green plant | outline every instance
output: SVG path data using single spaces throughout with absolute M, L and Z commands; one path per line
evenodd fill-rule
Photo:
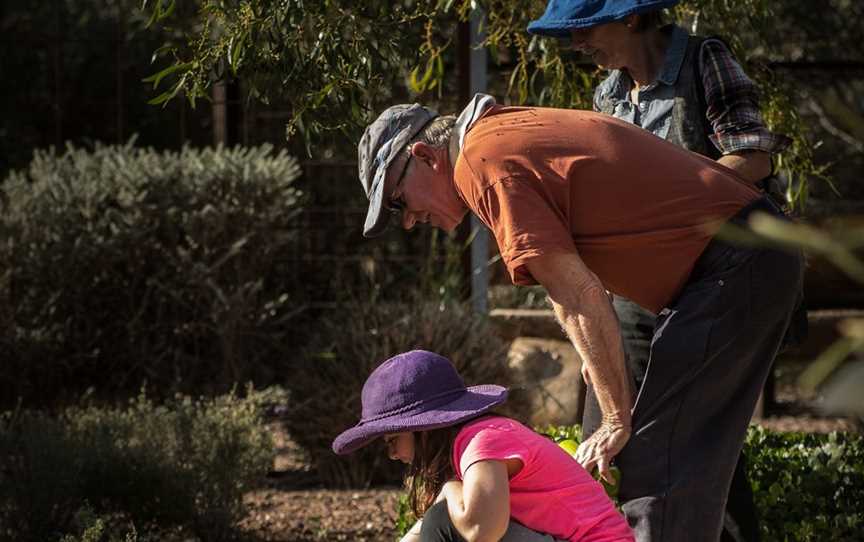
M 133 524 L 132 529 L 121 534 L 113 533 L 110 530 L 109 522 L 104 518 L 97 515 L 87 503 L 75 514 L 73 525 L 75 531 L 80 533 L 80 537 L 73 534 L 66 534 L 58 542 L 102 542 L 107 540 L 107 542 L 139 542 L 138 534 Z
M 575 425 L 564 425 L 560 426 L 548 425 L 544 427 L 538 427 L 534 429 L 540 434 L 550 438 L 557 443 L 567 440 L 572 440 L 578 445 L 582 440 L 581 426 L 577 424 Z
M 213 81 L 241 79 L 252 97 L 284 101 L 291 112 L 287 133 L 301 132 L 311 155 L 311 143 L 329 131 L 356 138 L 371 115 L 405 95 L 423 95 L 424 102 L 437 101 L 451 110 L 461 106 L 443 92 L 457 65 L 453 27 L 474 15 L 482 15 L 483 43 L 500 69 L 491 82 L 499 96 L 515 103 L 590 109 L 593 90 L 598 81 L 598 71 L 573 62 L 556 40 L 527 35 L 526 25 L 541 14 L 545 3 L 522 0 L 428 0 L 385 2 L 377 0 L 360 5 L 347 0 L 312 3 L 280 2 L 276 0 L 233 1 L 199 0 L 197 15 L 189 17 L 200 23 L 181 33 L 185 39 L 173 39 L 156 51 L 160 70 L 147 79 L 161 92 L 151 102 L 164 103 L 176 96 L 205 97 Z M 807 124 L 789 104 L 801 89 L 766 68 L 781 50 L 788 57 L 800 57 L 813 41 L 816 52 L 844 57 L 854 46 L 857 34 L 853 22 L 860 9 L 845 0 L 839 0 L 817 27 L 808 20 L 813 18 L 798 6 L 764 0 L 691 0 L 670 11 L 674 19 L 694 31 L 725 36 L 749 73 L 762 86 L 764 117 L 770 128 L 793 136 L 795 143 L 778 163 L 793 185 L 788 194 L 803 204 L 809 179 L 826 179 L 823 166 L 815 164 Z M 154 27 L 171 28 L 176 19 L 173 0 L 145 0 L 142 4 Z M 840 42 L 830 47 L 825 28 Z
M 823 434 L 782 433 L 767 430 L 757 426 L 750 426 L 744 447 L 748 460 L 748 476 L 751 482 L 763 537 L 766 542 L 785 541 L 857 540 L 864 525 L 864 513 L 861 508 L 864 497 L 864 439 L 860 435 L 839 433 Z M 581 440 L 581 427 L 576 426 L 549 426 L 535 429 L 557 442 L 573 441 L 578 444 Z M 615 489 L 604 484 L 607 494 Z
M 244 399 L 232 394 L 206 400 L 180 396 L 159 405 L 142 394 L 120 409 L 89 406 L 69 407 L 56 416 L 33 411 L 6 412 L 0 419 L 0 523 L 0 537 L 12 536 L 15 540 L 45 540 L 76 527 L 94 537 L 105 527 L 101 515 L 121 512 L 140 525 L 186 526 L 205 540 L 222 540 L 230 537 L 243 512 L 242 494 L 271 467 L 275 448 L 262 420 L 262 406 L 280 396 L 277 392 L 254 392 L 250 387 Z M 88 522 L 74 512 L 89 508 L 95 516 Z
M 864 227 L 837 229 L 818 228 L 802 223 L 791 222 L 762 213 L 756 213 L 749 220 L 749 229 L 727 224 L 719 232 L 720 236 L 734 243 L 761 246 L 773 246 L 794 250 L 800 250 L 823 257 L 856 282 L 864 284 L 864 259 L 861 255 L 861 250 L 864 245 Z M 821 385 L 845 362 L 852 356 L 861 356 L 864 351 L 864 318 L 847 318 L 838 326 L 840 338 L 821 354 L 799 377 L 799 384 L 804 389 L 811 392 Z M 864 418 L 864 402 L 855 386 L 837 386 L 837 381 L 829 381 L 826 388 L 827 404 L 834 405 L 834 410 Z M 864 374 L 864 364 L 859 363 L 850 366 L 843 377 L 848 380 L 861 379 Z
M 864 527 L 864 513 L 861 508 L 864 501 L 864 439 L 860 435 L 833 433 L 827 435 L 771 432 L 758 427 L 751 427 L 745 445 L 749 475 L 760 520 L 763 538 L 767 542 L 792 540 L 805 542 L 827 540 L 858 540 Z
M 184 149 L 175 153 L 135 147 L 133 140 L 125 145 L 38 151 L 27 169 L 12 173 L 0 188 L 0 351 L 0 406 L 10 407 L 19 396 L 29 404 L 74 397 L 92 386 L 104 394 L 134 393 L 145 379 L 153 392 L 169 396 L 174 391 L 225 393 L 235 382 L 253 379 L 264 384 L 272 375 L 273 362 L 285 356 L 294 335 L 291 321 L 303 308 L 292 273 L 285 270 L 284 254 L 295 242 L 302 195 L 293 183 L 300 173 L 297 160 L 270 147 Z
M 384 302 L 374 297 L 356 299 L 318 319 L 312 342 L 303 355 L 287 361 L 285 385 L 292 399 L 284 420 L 285 427 L 294 440 L 308 451 L 322 479 L 329 484 L 339 486 L 364 487 L 375 481 L 397 482 L 402 469 L 387 457 L 382 446 L 371 445 L 345 458 L 337 456 L 331 450 L 332 439 L 340 432 L 356 423 L 361 412 L 360 392 L 367 377 L 381 362 L 398 353 L 414 349 L 424 349 L 438 352 L 451 360 L 468 385 L 482 383 L 509 384 L 505 343 L 496 335 L 490 323 L 461 303 L 441 301 L 437 298 L 407 298 L 400 302 Z
M 397 516 L 395 529 L 397 536 L 397 540 L 400 540 L 409 531 L 412 526 L 416 523 L 417 519 L 410 507 L 407 494 L 402 494 L 397 501 Z

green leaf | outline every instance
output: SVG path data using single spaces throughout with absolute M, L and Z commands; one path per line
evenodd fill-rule
M 145 26 L 146 28 L 150 28 L 154 22 L 160 19 L 160 15 L 162 7 L 163 0 L 156 0 L 156 3 L 153 9 L 153 12 Z M 142 9 L 144 7 L 142 4 Z
M 157 105 L 165 103 L 171 99 L 178 93 L 179 87 L 176 87 L 172 90 L 167 91 L 152 99 L 147 102 L 150 105 Z
M 410 90 L 416 94 L 419 94 L 423 91 L 420 87 L 420 83 L 418 79 L 419 71 L 419 66 L 416 66 L 411 72 L 409 76 L 409 86 Z
M 864 349 L 864 339 L 845 337 L 836 341 L 811 364 L 806 369 L 799 378 L 799 385 L 806 390 L 813 391 L 844 361 L 854 352 Z
M 163 78 L 177 71 L 190 69 L 193 65 L 193 63 L 179 63 L 173 65 L 143 79 L 142 82 L 153 82 L 153 87 L 155 90 Z

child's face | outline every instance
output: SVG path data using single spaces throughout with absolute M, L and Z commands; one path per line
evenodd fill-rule
M 399 460 L 404 463 L 409 464 L 413 461 L 415 448 L 414 438 L 414 434 L 410 432 L 403 432 L 401 433 L 389 434 L 384 436 L 384 440 L 387 447 L 389 457 L 394 460 Z

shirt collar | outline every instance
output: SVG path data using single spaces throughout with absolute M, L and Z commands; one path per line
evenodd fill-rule
M 674 26 L 662 68 L 658 77 L 658 81 L 667 85 L 674 85 L 679 77 L 686 51 L 689 37 L 686 31 L 678 26 Z
M 455 165 L 455 161 L 464 144 L 465 135 L 472 125 L 485 114 L 487 110 L 494 106 L 496 103 L 495 99 L 490 95 L 482 93 L 476 93 L 474 97 L 459 115 L 454 124 L 451 134 L 448 151 L 452 166 Z

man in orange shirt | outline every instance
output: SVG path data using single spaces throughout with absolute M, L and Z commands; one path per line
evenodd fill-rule
M 419 104 L 392 106 L 367 128 L 358 148 L 360 177 L 370 203 L 363 234 L 371 238 L 385 230 L 391 211 L 400 215 L 403 228 L 409 229 L 419 222 L 452 231 L 471 210 L 491 229 L 514 284 L 543 284 L 559 320 L 584 362 L 583 374 L 592 381 L 604 417 L 600 426 L 574 455 L 589 471 L 596 466 L 605 477 L 614 457 L 624 473 L 620 494 L 624 511 L 639 540 L 718 540 L 729 482 L 757 399 L 801 293 L 802 269 L 800 254 L 761 248 L 738 248 L 712 238 L 723 221 L 743 223 L 752 210 L 781 214 L 747 182 L 717 162 L 679 148 L 619 119 L 587 111 L 498 106 L 490 96 L 478 94 L 458 117 L 440 116 Z M 637 398 L 625 366 L 619 328 L 607 292 L 623 295 L 659 315 L 646 376 Z

